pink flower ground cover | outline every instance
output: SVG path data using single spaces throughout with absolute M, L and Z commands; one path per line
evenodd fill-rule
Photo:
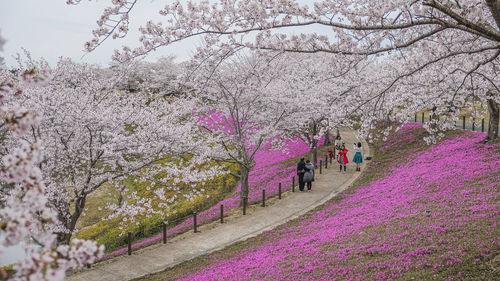
M 445 140 L 438 144 L 411 154 L 407 159 L 387 169 L 383 176 L 344 192 L 341 197 L 325 204 L 322 209 L 311 212 L 299 219 L 267 232 L 245 247 L 231 254 L 218 253 L 205 258 L 208 265 L 200 267 L 198 272 L 177 275 L 174 280 L 384 280 L 398 279 L 413 274 L 420 280 L 471 280 L 469 276 L 476 276 L 476 271 L 489 270 L 488 261 L 500 253 L 500 233 L 498 229 L 500 173 L 500 144 L 484 145 L 478 143 L 485 135 L 474 133 L 465 133 L 460 136 Z M 401 152 L 408 140 L 414 138 L 412 132 L 417 126 L 410 124 L 390 138 L 386 144 L 391 144 L 393 156 Z M 380 149 L 391 152 L 391 147 L 384 146 Z M 486 274 L 481 280 L 492 280 Z M 371 169 L 375 169 L 378 163 L 373 163 Z
M 267 197 L 278 194 L 278 184 L 282 182 L 282 193 L 291 188 L 292 177 L 296 175 L 296 167 L 294 163 L 288 163 L 284 164 L 280 162 L 302 155 L 309 152 L 309 148 L 305 143 L 298 139 L 286 140 L 282 150 L 271 150 L 271 145 L 267 144 L 261 147 L 255 154 L 255 168 L 250 172 L 249 179 L 249 203 L 253 203 L 262 199 L 262 189 L 265 189 Z M 220 215 L 220 204 L 224 204 L 224 212 L 237 207 L 240 205 L 239 191 L 241 190 L 241 184 L 237 189 L 238 192 L 234 193 L 233 196 L 222 201 L 207 210 L 202 212 L 197 215 L 197 223 L 200 225 L 218 219 Z M 183 222 L 173 227 L 167 229 L 167 236 L 173 236 L 188 230 L 192 229 L 193 222 L 193 218 L 189 217 Z M 133 244 L 131 248 L 136 249 L 158 242 L 163 238 L 161 233 L 157 235 Z M 105 255 L 102 259 L 107 259 L 127 252 L 127 248 L 125 247 Z M 323 143 L 324 139 L 323 137 L 318 145 Z

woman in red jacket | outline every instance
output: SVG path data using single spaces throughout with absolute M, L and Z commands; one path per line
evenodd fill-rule
M 340 172 L 342 172 L 342 165 L 344 168 L 344 173 L 346 173 L 346 164 L 349 163 L 347 155 L 348 150 L 345 147 L 345 145 L 342 145 L 340 151 L 338 152 L 339 156 L 338 161 L 340 165 Z

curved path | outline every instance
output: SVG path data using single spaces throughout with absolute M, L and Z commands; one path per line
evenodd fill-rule
M 355 171 L 355 164 L 348 164 L 347 173 L 339 173 L 339 166 L 334 164 L 331 168 L 323 169 L 323 174 L 319 176 L 319 170 L 316 171 L 316 179 L 313 185 L 312 192 L 298 192 L 297 186 L 295 193 L 287 192 L 282 200 L 274 200 L 273 204 L 265 207 L 255 206 L 249 208 L 247 215 L 228 218 L 224 224 L 215 224 L 199 227 L 199 233 L 187 233 L 170 240 L 165 244 L 158 244 L 136 251 L 130 256 L 121 256 L 95 265 L 90 269 L 83 270 L 70 276 L 65 280 L 78 281 L 87 281 L 98 280 L 117 281 L 128 280 L 166 269 L 187 260 L 216 251 L 236 242 L 252 237 L 302 215 L 314 208 L 324 203 L 349 186 L 361 173 Z M 341 135 L 346 144 L 348 150 L 352 149 L 352 143 L 361 141 L 364 149 L 363 156 L 370 155 L 369 147 L 365 140 L 357 138 L 353 130 L 341 130 Z M 348 154 L 350 162 L 354 153 L 350 150 Z M 366 160 L 361 166 L 364 171 Z

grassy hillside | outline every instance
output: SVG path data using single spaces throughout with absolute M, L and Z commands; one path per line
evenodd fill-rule
M 376 143 L 373 148 L 374 160 L 371 165 L 354 185 L 329 202 L 301 217 L 256 237 L 236 244 L 216 253 L 185 262 L 164 272 L 146 277 L 140 280 L 393 280 L 499 280 L 500 231 L 497 226 L 499 211 L 500 165 L 500 144 L 477 144 L 484 137 L 476 133 L 462 132 L 449 132 L 446 138 L 436 145 L 428 146 L 422 140 L 425 133 L 419 124 L 410 124 L 389 137 L 389 141 Z
M 263 145 L 255 155 L 255 166 L 250 173 L 249 182 L 249 203 L 252 204 L 260 201 L 262 189 L 266 189 L 267 198 L 278 195 L 278 183 L 282 183 L 283 193 L 291 187 L 292 178 L 295 174 L 296 164 L 309 150 L 308 145 L 297 139 L 285 140 L 285 146 L 283 150 L 272 150 L 270 143 Z M 205 196 L 197 197 L 193 203 L 184 199 L 171 206 L 167 235 L 174 236 L 192 227 L 192 211 L 196 209 L 198 226 L 219 218 L 219 205 L 223 203 L 225 212 L 239 206 L 239 187 L 235 189 L 236 181 L 230 175 L 225 178 L 217 178 L 207 182 L 202 186 L 205 190 L 204 195 L 210 195 L 208 200 Z M 123 231 L 120 227 L 120 219 L 112 219 L 98 222 L 82 230 L 76 237 L 95 240 L 100 244 L 105 244 L 108 255 L 104 259 L 126 252 L 126 235 L 120 235 Z M 161 233 L 162 221 L 159 215 L 148 218 L 141 218 L 138 225 L 131 224 L 131 228 L 126 230 L 133 233 L 134 241 L 132 248 L 139 248 L 156 242 L 162 239 Z M 102 217 L 104 210 L 98 206 L 103 206 L 106 200 L 116 200 L 117 196 L 106 198 L 111 191 L 102 191 L 93 200 L 82 223 L 90 223 Z M 139 192 L 144 198 L 150 198 L 155 187 L 148 184 L 135 184 L 132 177 L 126 183 L 129 187 L 130 192 Z M 327 154 L 328 147 L 320 147 L 318 151 L 320 157 Z M 235 174 L 237 174 L 237 166 L 227 166 Z M 225 179 L 228 188 L 224 189 L 222 183 Z M 323 144 L 323 138 L 318 143 Z M 175 211 L 175 215 L 171 215 Z
M 89 197 L 85 215 L 80 221 L 81 231 L 75 236 L 78 238 L 95 240 L 98 244 L 105 244 L 107 253 L 126 245 L 126 235 L 121 235 L 123 230 L 120 224 L 121 217 L 106 220 L 102 219 L 111 213 L 105 207 L 107 203 L 117 203 L 118 192 L 112 188 L 100 190 L 101 191 Z M 215 204 L 231 193 L 236 186 L 236 179 L 230 175 L 226 175 L 202 182 L 198 184 L 198 189 L 202 188 L 205 190 L 202 196 L 195 197 L 193 201 L 188 200 L 182 196 L 177 196 L 178 198 L 175 203 L 170 205 L 170 210 L 164 212 L 168 215 L 169 221 L 174 221 L 179 218 L 190 216 L 193 211 L 199 211 L 207 208 Z M 145 215 L 137 217 L 138 224 L 131 224 L 127 230 L 133 232 L 135 241 L 157 234 L 161 231 L 163 221 L 160 215 Z M 142 198 L 155 198 L 153 192 L 156 188 L 161 188 L 149 182 L 137 184 L 133 177 L 129 177 L 124 183 L 128 186 L 129 191 L 125 196 L 133 192 L 137 192 Z M 177 184 L 181 192 L 188 193 L 193 189 L 184 184 Z M 226 165 L 233 173 L 237 173 L 237 169 L 236 165 Z M 173 191 L 166 191 L 167 198 L 177 194 Z M 153 201 L 154 206 L 157 203 Z

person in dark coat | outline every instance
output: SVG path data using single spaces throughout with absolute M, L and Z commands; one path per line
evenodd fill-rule
M 304 190 L 305 185 L 304 180 L 304 175 L 306 167 L 305 166 L 304 158 L 301 158 L 297 165 L 297 172 L 299 185 L 299 189 L 302 193 Z
M 309 161 L 311 160 L 307 160 L 305 165 L 306 171 L 306 172 L 304 175 L 304 182 L 305 182 L 307 187 L 307 191 L 310 192 L 312 187 L 312 183 L 314 180 L 314 165 Z

